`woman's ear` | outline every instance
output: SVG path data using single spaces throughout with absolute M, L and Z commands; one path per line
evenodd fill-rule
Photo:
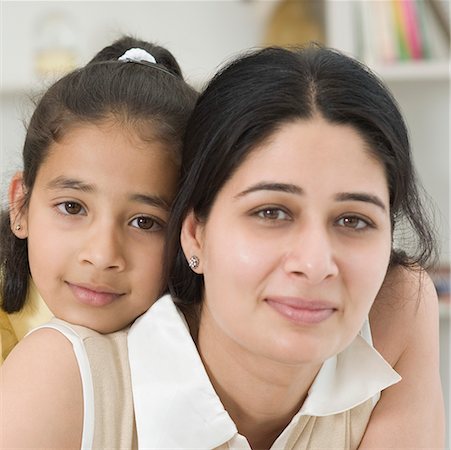
M 9 188 L 8 195 L 10 211 L 10 224 L 12 232 L 20 239 L 24 239 L 28 237 L 28 228 L 26 207 L 24 207 L 26 196 L 26 190 L 24 184 L 22 172 L 17 172 L 13 177 L 10 183 Z
M 186 217 L 182 225 L 180 238 L 183 251 L 190 267 L 195 273 L 203 273 L 203 252 L 204 230 L 204 225 L 195 215 L 192 210 Z

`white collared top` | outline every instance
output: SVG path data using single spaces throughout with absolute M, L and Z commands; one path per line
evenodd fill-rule
M 238 433 L 236 426 L 224 408 L 209 379 L 183 316 L 173 303 L 172 298 L 168 295 L 163 297 L 132 325 L 128 337 L 129 358 L 132 381 L 139 449 L 213 449 L 225 444 L 230 448 L 251 449 L 246 439 Z M 273 445 L 271 449 L 283 449 L 296 425 L 302 416 L 329 416 L 349 410 L 371 399 L 376 403 L 382 390 L 398 382 L 401 378 L 372 346 L 370 330 L 367 323 L 354 341 L 341 353 L 326 360 L 314 381 L 302 407 Z

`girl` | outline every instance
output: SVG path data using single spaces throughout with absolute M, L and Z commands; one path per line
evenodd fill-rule
M 146 310 L 165 289 L 162 262 L 165 231 L 171 205 L 178 183 L 182 135 L 197 95 L 184 81 L 179 66 L 171 54 L 163 48 L 125 36 L 103 50 L 86 66 L 67 75 L 50 87 L 38 104 L 30 122 L 24 146 L 24 171 L 13 178 L 10 189 L 11 212 L 3 218 L 2 230 L 3 308 L 9 313 L 22 310 L 28 289 L 29 274 L 52 313 L 60 319 L 81 325 L 93 331 L 78 329 L 96 352 L 109 356 L 95 363 L 85 364 L 90 352 L 79 351 L 72 332 L 60 322 L 52 325 L 73 341 L 83 380 L 85 409 L 69 406 L 66 417 L 73 426 L 57 435 L 61 439 L 54 447 L 63 448 L 73 438 L 86 447 L 94 424 L 88 419 L 93 395 L 98 403 L 108 394 L 113 394 L 126 412 L 127 404 L 120 392 L 128 390 L 122 384 L 122 367 L 116 368 L 115 351 L 121 347 L 123 332 L 104 337 L 96 332 L 108 333 L 122 329 Z M 70 347 L 69 342 L 56 331 L 47 328 L 30 335 L 31 353 L 18 352 L 17 358 L 23 362 L 23 376 L 18 385 L 8 384 L 9 364 L 5 362 L 2 376 L 8 389 L 2 393 L 2 412 L 6 404 L 18 407 L 2 416 L 2 446 L 49 447 L 45 441 L 28 439 L 8 423 L 29 427 L 30 422 L 22 423 L 20 406 L 22 401 L 43 419 L 41 407 L 30 403 L 27 390 L 38 384 L 41 390 L 70 399 L 70 393 L 49 384 L 34 371 L 27 372 L 39 358 L 36 348 L 48 338 L 45 350 L 56 356 L 58 348 Z M 117 427 L 121 445 L 132 446 L 133 417 L 131 413 L 108 425 Z M 94 373 L 98 370 L 110 371 L 97 392 L 89 370 Z M 100 447 L 116 446 L 115 440 L 101 441 L 94 441 Z M 108 384 L 114 370 L 121 374 L 116 384 Z M 74 425 L 83 421 L 85 433 L 82 437 Z M 78 369 L 74 366 L 74 378 L 79 379 Z M 110 418 L 100 412 L 99 421 Z M 52 432 L 58 425 L 49 421 Z M 64 366 L 67 359 L 62 358 L 58 363 Z
M 353 449 L 359 447 L 438 447 L 443 445 L 443 410 L 437 360 L 437 309 L 428 279 L 404 291 L 404 298 L 391 298 L 392 306 L 382 302 L 372 305 L 383 282 L 417 280 L 416 264 L 425 262 L 433 249 L 432 235 L 423 214 L 414 177 L 406 127 L 393 99 L 377 78 L 357 62 L 334 51 L 318 47 L 308 47 L 298 52 L 272 48 L 254 52 L 231 63 L 213 79 L 199 100 L 186 130 L 182 184 L 169 223 L 167 259 L 171 295 L 162 298 L 131 326 L 128 341 L 138 439 L 141 448 L 301 449 L 320 448 Z M 412 225 L 411 234 L 418 237 L 417 254 L 408 255 L 394 244 L 394 233 L 405 220 Z M 383 389 L 386 393 L 364 436 L 371 415 Z M 375 344 L 390 364 L 373 347 L 370 325 L 375 328 Z M 429 299 L 426 304 L 416 304 L 419 295 Z
M 33 246 L 34 236 L 29 237 L 27 216 L 30 212 L 30 202 L 37 176 L 42 175 L 41 166 L 48 153 L 54 153 L 51 144 L 57 144 L 69 130 L 103 121 L 105 126 L 119 122 L 123 129 L 122 134 L 129 129 L 142 135 L 141 140 L 169 149 L 165 160 L 152 155 L 152 161 L 163 164 L 157 168 L 151 178 L 158 182 L 158 176 L 168 187 L 168 196 L 173 194 L 178 168 L 181 137 L 188 114 L 194 102 L 195 94 L 183 81 L 179 67 L 172 55 L 164 49 L 141 41 L 126 37 L 105 48 L 84 68 L 65 77 L 49 89 L 39 104 L 29 126 L 24 147 L 24 172 L 16 175 L 11 182 L 10 191 L 11 210 L 3 214 L 2 221 L 1 265 L 4 273 L 2 287 L 3 309 L 8 313 L 22 311 L 31 280 L 27 277 L 29 270 L 29 258 L 37 258 L 39 266 L 49 264 L 48 256 Z M 118 63 L 117 58 L 133 47 L 143 47 L 158 59 L 158 64 L 145 61 L 139 65 Z M 162 203 L 159 207 L 166 217 L 158 221 L 146 215 L 131 224 L 133 228 L 158 231 L 157 235 L 162 235 L 161 230 L 167 217 L 167 206 Z M 78 241 L 61 238 L 64 242 L 63 248 L 59 249 L 56 234 L 42 233 L 49 242 L 43 241 L 40 234 L 37 244 L 42 245 L 46 253 L 55 248 L 57 253 Z M 68 218 L 85 215 L 84 207 L 73 202 L 63 201 L 53 209 Z M 43 186 L 59 195 L 58 188 L 67 189 L 67 194 L 82 190 L 82 186 L 59 183 L 55 185 Z M 101 163 L 94 167 L 91 161 L 89 167 L 97 170 L 101 169 L 108 173 L 107 164 L 110 158 L 99 157 Z M 58 299 L 57 304 L 61 303 L 65 297 L 60 300 L 55 292 L 46 299 L 49 306 Z M 42 294 L 50 289 L 50 285 L 42 283 L 39 290 Z M 100 327 L 105 331 L 116 328 L 114 322 Z M 74 158 L 81 162 L 81 156 L 76 151 L 77 146 L 69 142 L 74 148 Z M 120 170 L 114 180 L 115 184 L 125 178 Z M 142 49 L 137 58 L 147 57 Z M 59 317 L 69 319 L 65 312 Z M 80 314 L 74 311 L 68 314 Z M 87 324 L 85 319 L 80 324 Z M 144 70 L 150 67 L 154 70 Z

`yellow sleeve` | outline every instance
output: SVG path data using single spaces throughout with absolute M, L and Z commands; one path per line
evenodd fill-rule
M 26 302 L 24 307 L 20 312 L 10 314 L 0 311 L 0 337 L 1 363 L 17 343 L 30 331 L 38 326 L 43 324 L 50 320 L 53 316 L 45 303 L 39 294 L 33 282 L 31 282 Z
M 15 345 L 16 345 L 18 341 L 13 329 L 9 320 L 9 315 L 2 310 L 0 310 L 0 365 Z

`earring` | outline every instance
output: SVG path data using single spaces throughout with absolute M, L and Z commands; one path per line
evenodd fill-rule
M 195 255 L 194 255 L 189 259 L 188 264 L 191 270 L 194 270 L 198 268 L 199 266 L 200 261 L 198 257 Z
M 22 228 L 20 224 L 18 224 L 15 226 L 15 230 L 17 231 L 20 231 Z

